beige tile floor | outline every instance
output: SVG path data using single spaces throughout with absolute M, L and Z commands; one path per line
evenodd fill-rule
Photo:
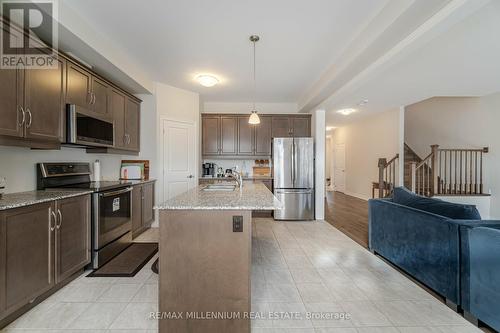
M 408 279 L 326 222 L 275 222 L 269 219 L 255 219 L 253 225 L 252 310 L 264 315 L 252 322 L 252 333 L 452 333 L 481 332 Z M 134 278 L 87 278 L 83 275 L 7 327 L 6 332 L 157 332 L 157 321 L 149 319 L 149 313 L 157 310 L 157 276 L 149 270 L 154 257 Z M 154 239 L 158 236 L 151 230 L 142 240 Z M 309 318 L 308 314 L 322 314 L 328 318 Z M 343 315 L 350 317 L 341 319 L 333 317 Z

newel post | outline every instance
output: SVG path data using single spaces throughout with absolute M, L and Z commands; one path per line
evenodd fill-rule
M 384 196 L 384 190 L 385 186 L 384 181 L 384 170 L 387 164 L 387 159 L 385 158 L 379 158 L 378 162 L 379 174 L 378 186 L 379 190 L 379 198 L 383 198 Z
M 416 161 L 412 161 L 410 162 L 411 168 L 411 191 L 415 193 L 416 193 L 416 169 L 417 163 Z
M 431 146 L 432 154 L 431 163 L 432 179 L 432 183 L 430 187 L 431 195 L 432 196 L 438 194 L 438 151 L 439 145 L 435 144 Z

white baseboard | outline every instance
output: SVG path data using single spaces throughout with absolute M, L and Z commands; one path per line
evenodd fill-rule
M 361 194 L 348 191 L 345 191 L 344 194 L 361 199 L 367 201 L 372 197 Z

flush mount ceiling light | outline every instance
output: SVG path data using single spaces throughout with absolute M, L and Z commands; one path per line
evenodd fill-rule
M 256 106 L 255 108 L 256 92 L 256 42 L 258 42 L 260 38 L 260 37 L 256 35 L 252 35 L 249 39 L 253 44 L 253 81 L 254 87 L 253 96 L 253 106 L 250 117 L 249 118 L 248 123 L 254 125 L 260 124 L 260 119 L 257 113 Z
M 198 82 L 200 84 L 205 87 L 212 87 L 219 83 L 219 81 L 215 76 L 207 74 L 197 75 L 196 79 Z
M 339 113 L 345 116 L 347 116 L 357 111 L 356 109 L 352 108 L 345 108 L 347 109 L 342 109 L 337 111 L 337 113 Z

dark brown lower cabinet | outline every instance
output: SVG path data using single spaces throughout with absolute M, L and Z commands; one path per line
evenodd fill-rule
M 132 196 L 132 233 L 133 239 L 139 235 L 150 227 L 154 219 L 154 212 L 153 208 L 154 204 L 154 182 L 153 182 L 136 185 L 133 187 Z
M 56 287 L 67 278 L 81 269 L 90 262 L 90 195 L 85 195 L 72 198 L 11 209 L 0 212 L 0 327 L 4 324 L 3 319 L 20 309 L 33 302 Z
M 80 196 L 57 201 L 56 206 L 58 220 L 57 220 L 55 237 L 56 243 L 56 259 L 55 263 L 56 273 L 56 283 L 61 282 L 89 263 L 91 259 L 90 228 L 90 196 Z

